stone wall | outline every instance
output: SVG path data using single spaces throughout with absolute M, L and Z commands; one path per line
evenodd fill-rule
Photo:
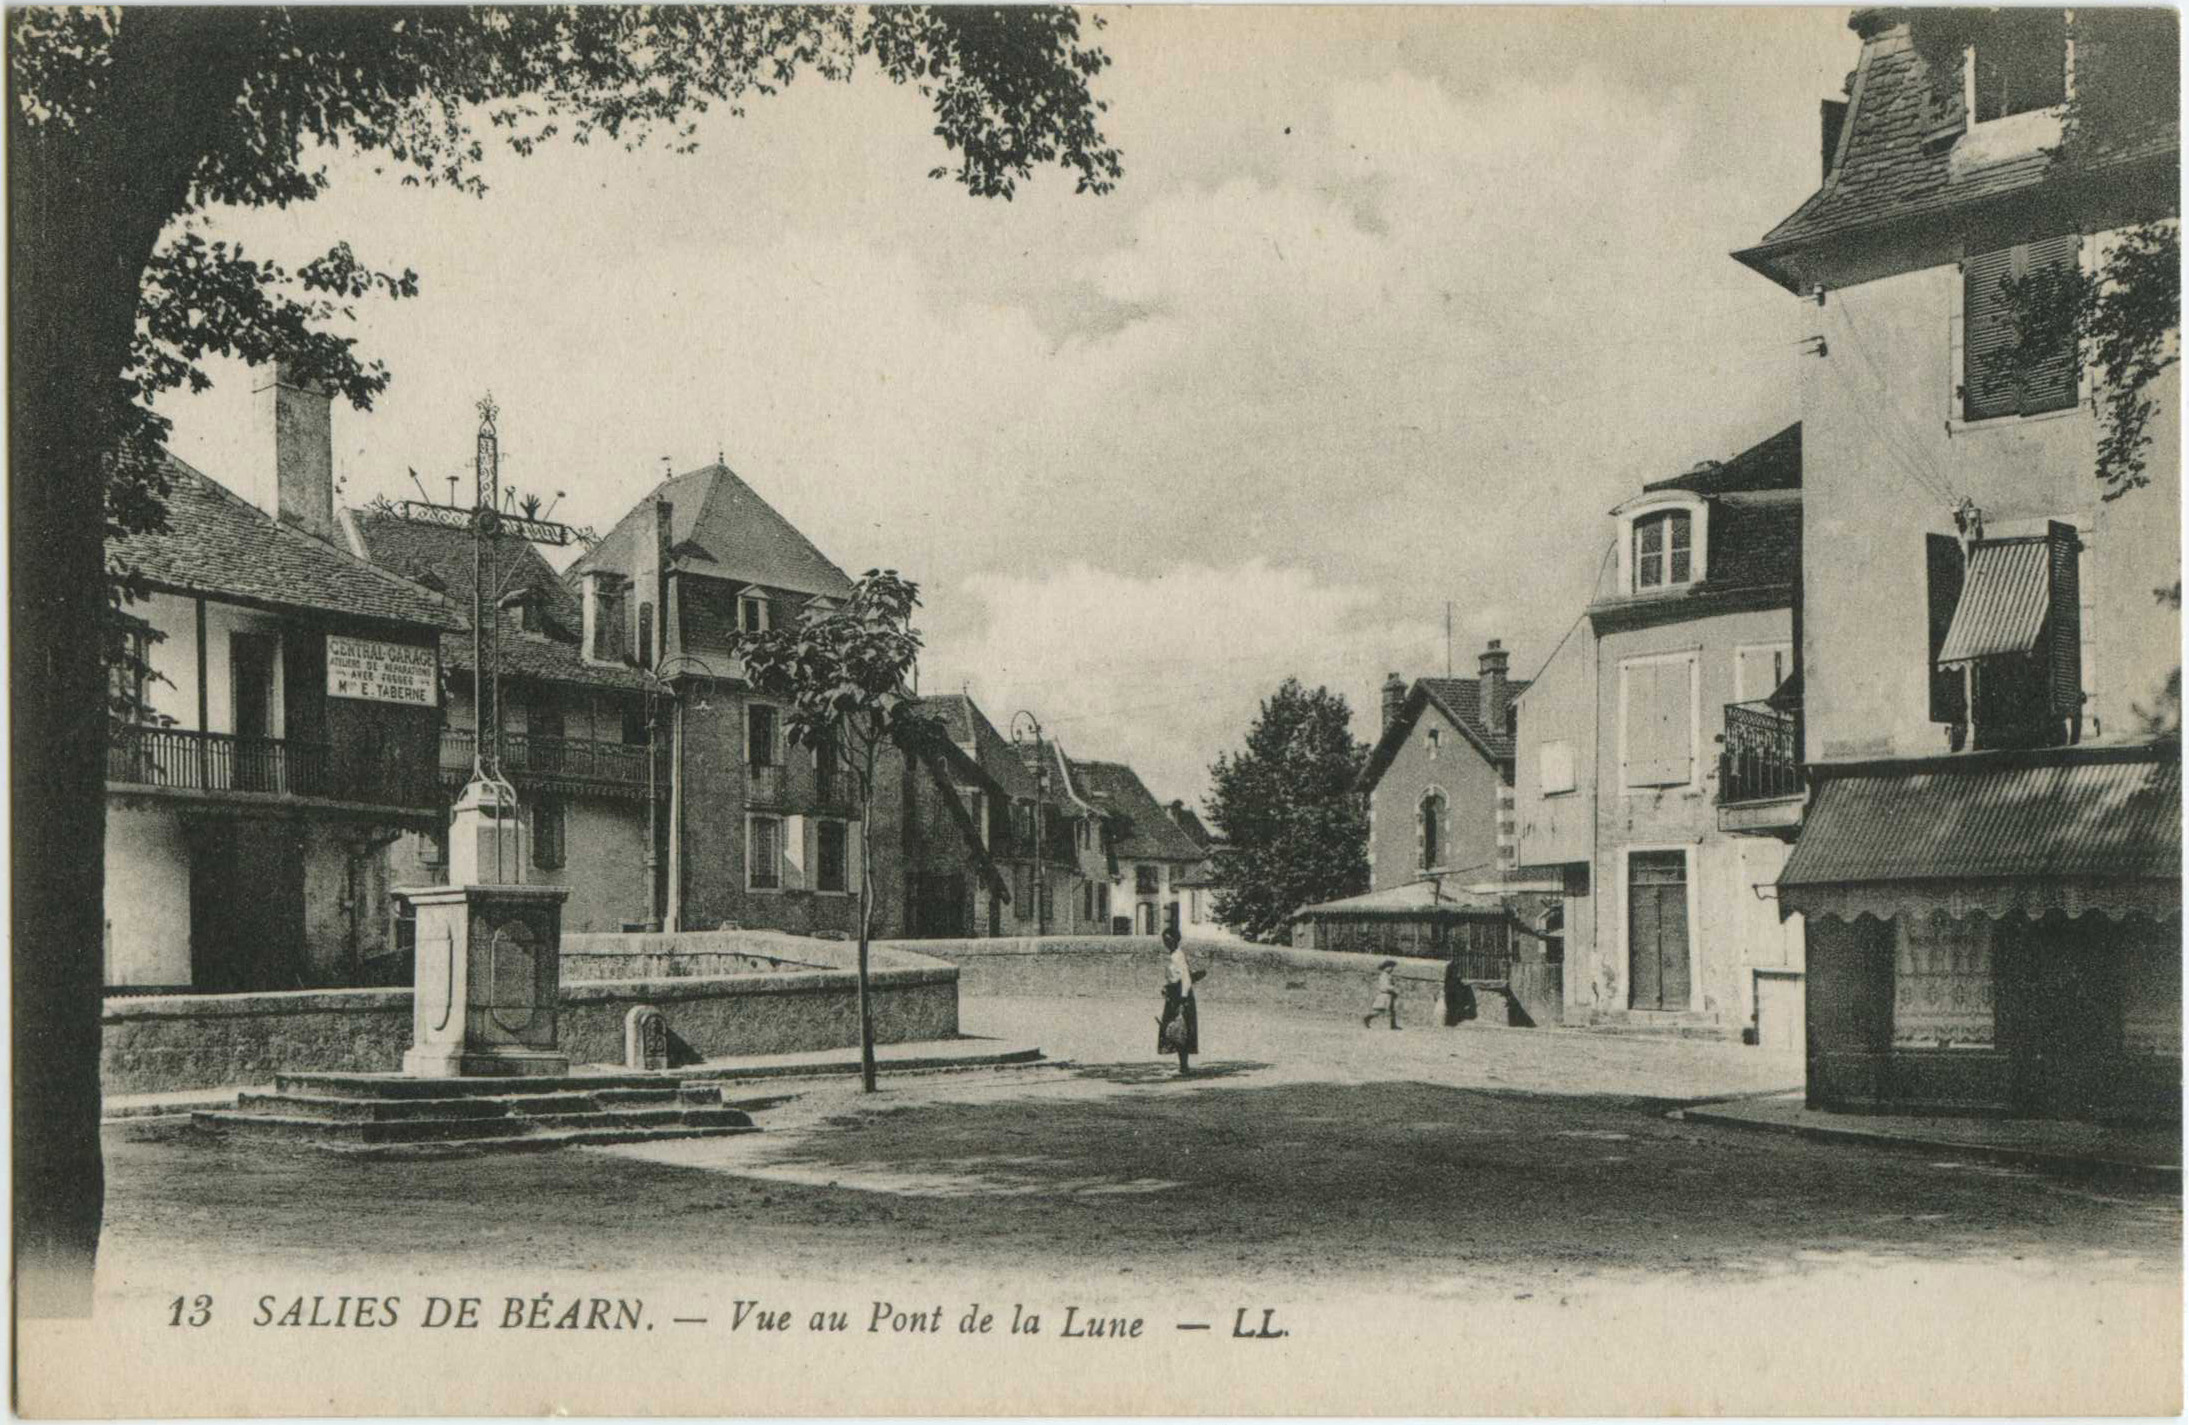
M 102 1087 L 106 1094 L 128 1094 L 268 1082 L 281 1071 L 393 1071 L 411 1042 L 412 991 L 375 989 L 212 995 L 156 995 L 108 999 L 103 1016 Z
M 1160 1001 L 1166 955 L 1155 937 L 1050 937 L 917 942 L 921 953 L 952 962 L 958 968 L 961 993 L 978 996 L 1144 998 L 1153 1006 Z M 1382 957 L 1188 938 L 1185 944 L 1193 966 L 1211 972 L 1196 989 L 1212 1010 L 1223 1003 L 1250 1004 L 1317 1015 L 1358 1016 L 1367 1013 Z M 1401 1023 L 1431 1023 L 1445 970 L 1442 961 L 1397 957 Z M 1497 988 L 1477 985 L 1478 1024 L 1511 1024 L 1510 1000 Z
M 856 944 L 750 932 L 721 932 L 680 936 L 567 935 L 559 1039 L 574 1064 L 622 1062 L 625 1016 L 641 1004 L 662 1009 L 672 1033 L 693 1056 L 704 1058 L 845 1048 L 857 1044 Z M 280 1071 L 394 1072 L 411 1040 L 411 990 L 354 989 L 233 995 L 151 995 L 108 999 L 103 1021 L 102 1088 L 110 1095 L 268 1083 Z M 957 968 L 901 947 L 876 945 L 870 960 L 877 1043 L 953 1038 L 958 1033 Z

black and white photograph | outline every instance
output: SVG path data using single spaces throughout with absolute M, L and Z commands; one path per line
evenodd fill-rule
M 2176 8 L 1435 5 L 136 5 L 6 10 L 12 1408 L 27 1418 L 650 1416 L 2172 1416 L 2183 1411 L 2180 16 Z

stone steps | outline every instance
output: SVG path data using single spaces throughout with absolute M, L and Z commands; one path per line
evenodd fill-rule
M 1737 1031 L 1726 1025 L 1716 1013 L 1665 1011 L 1598 1011 L 1590 1016 L 1584 1028 L 1592 1033 L 1622 1036 L 1720 1041 L 1737 1038 Z
M 277 1076 L 275 1091 L 241 1093 L 234 1108 L 196 1110 L 192 1121 L 206 1131 L 354 1151 L 483 1152 L 705 1136 L 754 1131 L 750 1116 L 723 1103 L 721 1088 L 659 1074 L 477 1079 L 408 1079 L 392 1075 L 300 1074 Z

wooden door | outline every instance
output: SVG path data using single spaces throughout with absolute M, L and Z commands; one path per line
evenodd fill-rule
M 278 732 L 273 723 L 276 639 L 262 634 L 232 633 L 230 647 L 233 728 L 235 733 L 234 764 L 230 785 L 241 790 L 274 791 L 280 789 L 279 749 L 273 744 Z
M 1681 851 L 1631 853 L 1628 894 L 1631 1007 L 1646 1010 L 1687 1010 L 1690 994 L 1688 925 L 1685 856 Z
M 1759 1047 L 1776 1056 L 1798 1057 L 1804 1054 L 1806 1046 L 1804 982 L 1799 975 L 1758 973 L 1755 980 L 1758 1040 Z

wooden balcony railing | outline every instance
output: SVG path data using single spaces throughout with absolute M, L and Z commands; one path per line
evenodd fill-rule
M 1720 805 L 1794 797 L 1802 793 L 1794 718 L 1760 701 L 1725 705 L 1718 798 Z
M 519 779 L 528 774 L 641 786 L 647 781 L 647 746 L 511 732 L 505 732 L 500 740 L 503 771 Z M 469 775 L 476 756 L 476 734 L 471 729 L 447 729 L 441 735 L 440 765 L 444 780 L 460 780 Z
M 345 748 L 340 754 L 326 744 L 151 726 L 117 725 L 110 728 L 107 762 L 108 782 L 183 791 L 268 793 L 416 808 L 438 805 L 439 798 L 431 768 L 397 748 Z

